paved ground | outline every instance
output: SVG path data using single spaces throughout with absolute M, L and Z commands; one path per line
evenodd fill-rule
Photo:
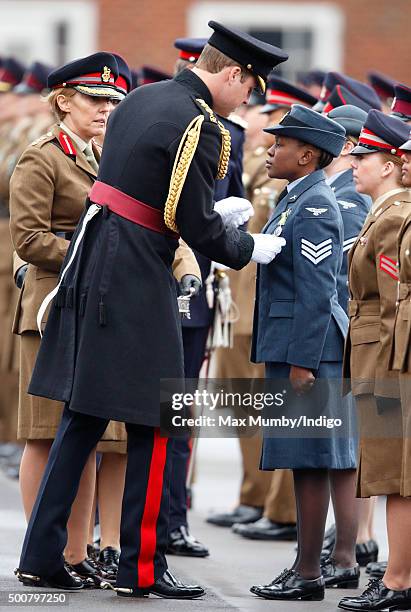
M 297 611 L 317 612 L 336 611 L 339 599 L 353 591 L 339 590 L 328 590 L 324 602 L 275 603 L 262 600 L 249 593 L 249 587 L 253 584 L 270 581 L 280 571 L 291 564 L 294 554 L 293 543 L 275 543 L 247 541 L 225 529 L 209 526 L 203 520 L 210 508 L 221 509 L 235 505 L 239 474 L 239 458 L 236 440 L 200 440 L 194 503 L 195 507 L 190 516 L 192 532 L 211 548 L 211 556 L 207 559 L 169 558 L 170 567 L 178 576 L 206 587 L 208 595 L 202 600 L 185 602 L 160 600 L 154 597 L 142 600 L 121 599 L 111 592 L 92 591 L 69 594 L 68 609 L 78 612 L 98 609 L 102 612 L 114 609 L 128 610 L 145 607 L 150 612 L 161 610 L 186 612 L 228 610 L 240 610 L 246 612 L 292 612 Z M 21 507 L 17 483 L 0 476 L 0 609 L 6 609 L 5 603 L 8 593 L 22 592 L 33 593 L 33 589 L 23 589 L 13 575 L 12 570 L 17 564 L 25 523 Z M 384 502 L 380 499 L 377 512 L 377 533 L 381 548 L 381 558 L 386 558 L 386 550 L 384 520 Z M 26 608 L 45 609 L 45 606 L 25 606 Z M 365 585 L 366 579 L 364 574 L 360 585 Z

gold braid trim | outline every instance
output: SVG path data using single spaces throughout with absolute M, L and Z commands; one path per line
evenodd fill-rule
M 228 168 L 229 161 L 230 157 L 231 147 L 231 136 L 229 130 L 226 129 L 222 123 L 218 120 L 213 111 L 207 104 L 204 100 L 198 98 L 196 100 L 202 108 L 204 108 L 210 117 L 210 121 L 217 124 L 221 132 L 222 142 L 217 174 L 216 179 L 223 179 L 226 175 Z
M 177 207 L 184 184 L 187 175 L 199 141 L 202 124 L 204 120 L 204 115 L 197 115 L 190 123 L 184 133 L 179 145 L 175 159 L 171 176 L 169 190 L 164 211 L 164 220 L 167 227 L 171 230 L 178 233 L 178 229 L 175 220 Z

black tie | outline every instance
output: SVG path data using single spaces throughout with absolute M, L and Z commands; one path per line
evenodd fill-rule
M 279 195 L 276 202 L 276 206 L 278 206 L 282 199 L 288 196 L 288 191 L 286 187 L 285 187 Z

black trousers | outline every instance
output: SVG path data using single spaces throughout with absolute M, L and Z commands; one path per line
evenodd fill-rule
M 165 554 L 168 538 L 169 490 L 172 442 L 161 437 L 158 429 L 140 425 L 126 424 L 128 436 L 128 458 L 122 510 L 120 542 L 121 552 L 117 585 L 130 588 L 151 586 L 167 569 Z M 51 451 L 36 501 L 30 519 L 23 545 L 19 567 L 21 571 L 46 577 L 52 575 L 64 565 L 63 553 L 67 540 L 67 523 L 72 505 L 77 493 L 82 472 L 90 454 L 103 434 L 108 424 L 107 420 L 74 412 L 66 406 Z
M 190 438 L 177 438 L 173 441 L 172 458 L 172 478 L 170 486 L 170 531 L 171 531 L 183 525 L 187 527 L 187 494 L 186 481 L 188 465 L 191 453 L 191 442 Z M 184 353 L 184 362 L 185 378 L 198 380 L 201 367 L 204 359 L 206 343 L 209 329 L 208 327 L 201 327 L 197 328 L 183 327 L 182 330 Z

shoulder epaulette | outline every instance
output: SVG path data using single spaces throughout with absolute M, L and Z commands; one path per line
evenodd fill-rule
M 48 133 L 44 134 L 36 139 L 32 142 L 31 141 L 30 146 L 34 146 L 39 145 L 41 146 L 46 143 L 50 141 L 55 137 L 53 133 L 51 132 L 46 132 Z

